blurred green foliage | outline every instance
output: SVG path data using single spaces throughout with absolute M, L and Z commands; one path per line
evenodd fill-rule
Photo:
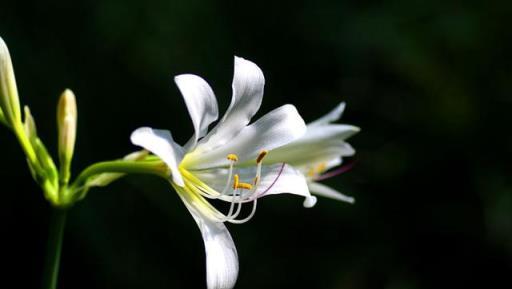
M 171 79 L 175 74 L 194 73 L 206 78 L 215 90 L 222 110 L 230 101 L 233 54 L 250 59 L 263 69 L 267 82 L 262 114 L 283 103 L 294 103 L 307 121 L 315 119 L 344 99 L 348 105 L 342 121 L 360 126 L 363 130 L 350 141 L 357 150 L 355 169 L 327 183 L 358 200 L 354 206 L 321 199 L 314 209 L 304 209 L 300 198 L 277 196 L 263 200 L 255 218 L 243 226 L 229 226 L 239 251 L 241 267 L 237 288 L 341 288 L 345 289 L 382 288 L 509 288 L 512 257 L 511 113 L 511 4 L 504 1 L 348 1 L 324 0 L 284 1 L 182 1 L 162 0 L 140 1 L 3 1 L 0 5 L 0 33 L 11 50 L 22 102 L 31 106 L 40 135 L 55 156 L 56 151 L 55 106 L 62 89 L 71 87 L 77 96 L 79 113 L 78 135 L 73 168 L 75 173 L 94 161 L 117 158 L 136 149 L 127 140 L 131 130 L 143 125 L 170 129 L 182 144 L 193 132 L 183 102 Z M 132 176 L 109 187 L 95 190 L 71 212 L 65 238 L 60 288 L 203 288 L 205 283 L 204 252 L 199 230 L 174 192 L 163 181 L 150 177 Z M 38 288 L 44 253 L 49 209 L 36 185 L 32 183 L 20 150 L 6 129 L 0 131 L 4 167 L 0 225 L 3 229 L 1 254 L 7 267 L 0 275 L 5 288 Z

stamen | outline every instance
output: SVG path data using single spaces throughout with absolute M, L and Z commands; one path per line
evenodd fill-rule
M 233 211 L 235 203 L 235 200 L 234 195 L 230 203 L 230 207 L 227 215 L 226 216 L 225 221 L 229 220 L 229 218 L 230 220 L 233 214 Z
M 237 189 L 239 185 L 239 175 L 237 174 L 234 175 L 233 189 Z
M 318 164 L 316 168 L 316 173 L 319 174 L 323 173 L 325 170 L 327 166 L 326 162 L 321 162 L 323 163 Z
M 231 161 L 236 162 L 238 161 L 238 156 L 235 154 L 228 154 L 227 159 Z
M 228 220 L 228 221 L 237 218 L 241 211 L 242 205 L 242 199 L 241 195 L 238 196 L 238 200 L 237 204 L 238 206 L 236 212 L 232 215 L 230 217 Z
M 229 170 L 227 179 L 226 184 L 224 188 L 220 194 L 221 195 L 225 195 L 227 192 L 229 188 L 231 180 L 233 174 L 234 164 L 236 162 L 235 160 L 231 160 Z M 229 160 L 231 155 L 228 155 L 228 158 Z M 232 155 L 234 156 L 236 157 L 236 155 Z
M 254 187 L 251 184 L 247 183 L 240 182 L 237 184 L 237 188 L 248 190 L 250 190 Z
M 268 150 L 262 150 L 258 156 L 256 160 L 257 165 L 256 174 L 256 175 L 253 180 L 254 185 L 257 187 L 261 178 L 262 161 L 264 157 L 268 154 Z M 256 187 L 255 190 L 253 191 L 256 191 Z
M 238 196 L 238 201 L 236 201 L 236 197 L 237 195 L 236 191 L 234 191 L 230 203 L 230 207 L 228 212 L 222 220 L 222 222 L 228 221 L 233 219 L 237 217 L 239 214 L 241 210 L 241 198 L 242 197 Z M 233 210 L 235 206 L 235 204 L 238 206 L 235 212 L 233 212 Z
M 313 167 L 311 167 L 308 171 L 307 173 L 308 177 L 314 177 L 316 175 L 315 168 Z
M 307 176 L 312 178 L 319 175 L 325 171 L 327 167 L 327 163 L 326 162 L 322 162 L 312 167 L 311 166 L 307 173 Z
M 249 221 L 255 214 L 257 206 L 257 199 L 254 199 L 252 209 L 250 214 L 246 218 L 239 220 L 234 219 L 228 220 L 228 222 L 236 224 L 241 224 Z
M 256 159 L 256 163 L 258 164 L 262 162 L 262 161 L 268 153 L 268 150 L 261 150 L 259 154 Z

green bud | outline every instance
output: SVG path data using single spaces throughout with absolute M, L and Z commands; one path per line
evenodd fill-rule
M 2 118 L 4 118 L 6 123 L 13 128 L 17 129 L 21 123 L 21 116 L 19 99 L 18 94 L 13 67 L 9 51 L 3 39 L 0 36 L 0 106 L 2 113 Z
M 25 119 L 24 124 L 24 131 L 31 146 L 34 150 L 37 158 L 37 167 L 29 161 L 28 164 L 33 177 L 36 181 L 43 189 L 46 198 L 53 203 L 58 203 L 59 200 L 58 191 L 59 186 L 58 181 L 58 173 L 54 162 L 43 143 L 37 135 L 37 130 L 35 121 L 28 106 L 24 106 Z
M 75 96 L 71 90 L 66 89 L 62 94 L 58 103 L 57 112 L 58 138 L 59 157 L 61 173 L 61 182 L 68 183 L 70 176 L 70 167 L 74 151 L 77 123 L 77 109 Z

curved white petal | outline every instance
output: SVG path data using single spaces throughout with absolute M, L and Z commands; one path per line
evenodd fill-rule
M 322 125 L 326 125 L 330 123 L 338 120 L 341 116 L 344 110 L 346 105 L 345 102 L 342 102 L 335 107 L 335 108 L 325 115 L 314 121 L 310 123 L 308 123 L 308 127 L 313 127 Z
M 298 167 L 327 161 L 344 156 L 350 156 L 355 153 L 354 149 L 344 140 L 358 132 L 359 128 L 349 125 L 325 125 L 327 126 L 308 127 L 306 134 L 295 141 L 272 151 L 265 159 L 268 163 L 274 163 L 285 162 Z
M 211 123 L 217 120 L 218 116 L 218 108 L 215 96 L 210 86 L 205 80 L 198 76 L 191 74 L 183 74 L 175 77 L 174 79 L 184 99 L 190 116 L 192 120 L 195 132 L 193 136 L 187 144 L 186 148 L 193 148 L 196 144 L 199 138 L 203 137 L 207 133 L 208 127 Z
M 229 141 L 235 136 L 249 123 L 251 119 L 260 107 L 262 101 L 265 81 L 263 73 L 257 65 L 250 61 L 235 56 L 235 65 L 232 86 L 233 93 L 230 105 L 223 117 L 216 126 L 205 138 L 201 140 L 197 147 L 197 151 L 206 151 L 222 145 Z
M 326 162 L 326 165 L 325 170 L 328 170 L 334 167 L 340 166 L 343 162 L 343 159 L 341 157 L 337 157 L 337 158 L 332 159 Z
M 311 196 L 304 175 L 298 170 L 287 164 L 278 164 L 271 166 L 267 166 L 262 172 L 261 182 L 256 191 L 259 197 L 269 195 L 287 193 L 298 195 L 305 197 Z
M 225 166 L 228 165 L 227 154 L 237 154 L 240 162 L 255 159 L 261 150 L 271 150 L 284 145 L 300 137 L 305 133 L 306 127 L 303 120 L 298 113 L 295 107 L 291 105 L 284 105 L 268 113 L 252 124 L 246 127 L 237 135 L 226 144 L 213 150 L 201 153 L 193 152 L 189 153 L 183 161 L 183 165 L 190 169 L 201 169 Z
M 260 197 L 268 195 L 287 193 L 298 195 L 305 197 L 311 197 L 305 177 L 300 171 L 286 164 L 275 164 L 262 167 L 260 182 L 256 189 L 254 196 Z M 222 192 L 225 186 L 228 173 L 228 169 L 212 169 L 208 170 L 195 171 L 194 175 L 200 179 L 211 188 L 218 192 Z M 241 182 L 253 183 L 256 172 L 255 167 L 236 168 L 234 173 L 238 174 Z M 231 196 L 226 195 L 219 198 L 226 201 L 232 201 Z
M 177 167 L 183 158 L 184 152 L 182 147 L 176 143 L 174 141 L 170 132 L 166 130 L 153 129 L 149 127 L 142 127 L 135 130 L 131 135 L 130 139 L 133 144 L 140 146 L 161 158 L 167 165 L 171 171 L 173 182 L 182 187 L 184 186 L 183 178 Z
M 306 197 L 303 203 L 303 206 L 306 208 L 312 208 L 317 202 L 317 198 L 314 196 L 309 196 L 311 197 Z
M 229 232 L 224 224 L 218 221 L 217 212 L 201 197 L 183 188 L 174 186 L 179 195 L 196 222 L 201 232 L 204 243 L 206 256 L 207 286 L 208 289 L 229 289 L 234 287 L 238 274 L 239 269 L 238 258 L 236 248 Z
M 327 186 L 320 183 L 314 182 L 308 182 L 309 190 L 316 195 L 325 197 L 341 201 L 346 202 L 353 204 L 355 200 L 353 197 L 347 196 Z

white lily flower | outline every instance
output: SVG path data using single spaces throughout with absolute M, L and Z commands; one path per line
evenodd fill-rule
M 256 64 L 242 58 L 235 57 L 235 66 L 232 86 L 233 92 L 231 103 L 223 117 L 209 133 L 208 126 L 218 119 L 218 109 L 216 99 L 212 90 L 205 80 L 195 75 L 187 74 L 175 77 L 175 81 L 182 94 L 188 109 L 195 131 L 191 139 L 183 147 L 176 143 L 169 131 L 143 127 L 134 131 L 131 136 L 131 142 L 144 148 L 161 158 L 171 170 L 171 183 L 199 226 L 205 245 L 207 264 L 207 288 L 233 288 L 238 272 L 238 259 L 235 246 L 224 222 L 239 223 L 246 222 L 254 215 L 258 198 L 265 195 L 281 193 L 290 193 L 310 197 L 306 181 L 302 173 L 294 168 L 284 163 L 274 163 L 270 165 L 263 165 L 263 158 L 273 154 L 272 150 L 287 144 L 303 135 L 307 128 L 293 105 L 284 105 L 268 113 L 250 125 L 250 121 L 261 105 L 265 80 L 262 72 Z M 228 213 L 222 213 L 206 200 L 215 199 L 224 201 L 230 204 Z M 252 202 L 252 210 L 248 217 L 240 218 L 242 204 Z
M 279 162 L 285 162 L 300 170 L 306 178 L 310 192 L 320 196 L 326 197 L 350 203 L 354 203 L 354 198 L 343 194 L 334 189 L 320 183 L 318 181 L 340 174 L 348 168 L 343 166 L 330 172 L 329 170 L 342 164 L 342 157 L 351 156 L 355 154 L 355 150 L 345 140 L 361 130 L 358 127 L 344 124 L 331 124 L 340 118 L 345 108 L 345 103 L 342 102 L 331 111 L 322 117 L 308 124 L 306 133 L 301 137 L 293 142 L 279 148 L 273 151 L 266 160 L 268 163 Z M 315 196 L 307 196 L 304 202 L 304 207 L 313 207 L 317 200 Z

